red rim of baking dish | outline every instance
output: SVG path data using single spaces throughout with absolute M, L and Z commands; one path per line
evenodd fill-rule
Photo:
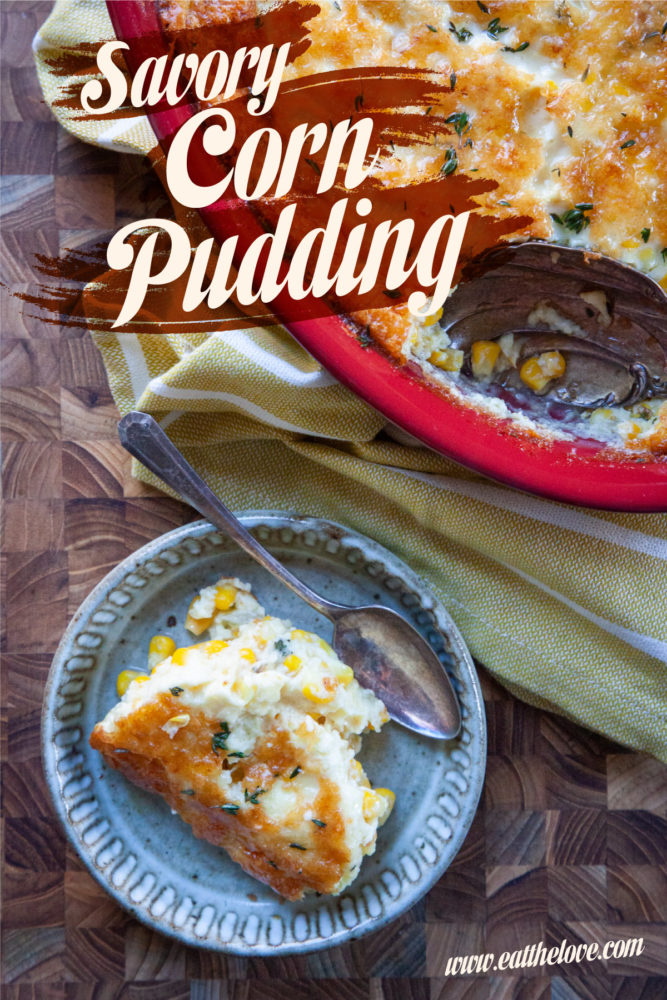
M 295 305 L 285 292 L 273 302 L 273 312 L 290 333 L 336 378 L 399 427 L 444 456 L 512 487 L 562 502 L 608 510 L 633 511 L 667 511 L 667 460 L 645 456 L 609 458 L 609 450 L 596 441 L 531 438 L 517 431 L 510 420 L 496 418 L 454 400 L 398 365 L 380 351 L 364 348 L 352 334 L 341 317 L 333 314 L 314 319 L 293 321 Z M 124 53 L 131 73 L 147 57 L 165 55 L 167 47 L 154 0 L 106 0 L 116 37 L 132 46 Z M 217 240 L 238 236 L 240 254 L 264 231 L 248 205 L 235 199 L 199 211 Z M 159 141 L 165 146 L 178 127 L 194 112 L 187 106 L 147 114 Z M 202 157 L 190 166 L 200 184 L 220 180 L 211 160 Z

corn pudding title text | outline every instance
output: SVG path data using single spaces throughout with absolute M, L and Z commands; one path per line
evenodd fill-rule
M 180 107 L 186 99 L 206 105 L 186 118 L 172 137 L 166 156 L 166 180 L 171 193 L 186 208 L 223 210 L 228 203 L 269 201 L 282 207 L 272 231 L 262 233 L 240 252 L 238 236 L 230 236 L 216 246 L 212 237 L 193 247 L 185 228 L 171 219 L 148 218 L 127 224 L 110 239 L 106 259 L 112 270 L 131 269 L 127 292 L 113 328 L 128 324 L 139 311 L 150 288 L 186 279 L 182 309 L 188 314 L 205 302 L 214 310 L 233 297 L 243 306 L 272 303 L 284 292 L 297 302 L 310 297 L 340 301 L 353 292 L 360 296 L 381 286 L 391 296 L 410 278 L 419 286 L 406 300 L 411 314 L 422 317 L 440 310 L 451 288 L 470 213 L 444 214 L 433 220 L 418 247 L 414 247 L 415 222 L 409 216 L 397 222 L 382 219 L 366 232 L 374 204 L 360 187 L 377 173 L 380 151 L 371 152 L 374 137 L 372 117 L 296 125 L 286 137 L 267 124 L 252 130 L 239 145 L 235 117 L 223 104 L 238 94 L 244 73 L 252 76 L 244 112 L 259 119 L 274 107 L 288 58 L 289 45 L 239 48 L 231 57 L 217 49 L 202 58 L 193 53 L 145 59 L 130 82 L 114 60 L 114 54 L 130 46 L 117 40 L 100 46 L 96 63 L 108 85 L 106 103 L 99 105 L 104 89 L 100 80 L 89 80 L 81 90 L 81 104 L 88 113 L 112 113 L 129 101 L 134 108 Z M 332 204 L 326 224 L 307 231 L 298 242 L 290 238 L 300 199 L 290 195 L 301 160 L 323 153 L 315 195 L 339 189 L 342 196 Z M 216 179 L 205 184 L 194 167 L 196 150 L 210 159 Z M 167 241 L 167 253 L 156 254 L 157 240 Z

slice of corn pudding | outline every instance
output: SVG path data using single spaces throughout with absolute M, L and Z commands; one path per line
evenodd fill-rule
M 395 796 L 387 789 L 373 789 L 356 757 L 364 730 L 378 730 L 389 717 L 382 702 L 361 686 L 324 640 L 264 613 L 243 583 L 225 578 L 203 590 L 190 607 L 187 625 L 201 635 L 203 626 L 217 637 L 177 650 L 168 637 L 154 637 L 149 653 L 150 677 L 126 670 L 119 679 L 120 701 L 94 729 L 89 740 L 107 762 L 141 787 L 158 792 L 200 837 L 224 848 L 246 871 L 289 899 L 300 899 L 308 890 L 337 895 L 357 876 L 363 856 L 374 852 L 378 827 L 389 816 Z

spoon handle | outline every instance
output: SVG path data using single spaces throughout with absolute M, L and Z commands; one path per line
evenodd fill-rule
M 318 612 L 330 618 L 336 607 L 323 599 L 290 572 L 254 538 L 227 507 L 223 504 L 190 465 L 153 418 L 148 414 L 132 410 L 119 422 L 119 437 L 124 448 L 197 510 L 210 522 L 228 535 L 245 551 L 260 564 Z

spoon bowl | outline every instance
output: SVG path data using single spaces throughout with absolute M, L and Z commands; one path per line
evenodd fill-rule
M 464 376 L 472 377 L 469 354 L 475 340 L 493 341 L 513 332 L 520 361 L 546 351 L 559 350 L 566 360 L 566 372 L 543 392 L 529 397 L 534 413 L 555 401 L 580 411 L 605 406 L 628 405 L 658 396 L 667 398 L 667 296 L 656 282 L 627 264 L 581 249 L 533 241 L 500 247 L 481 255 L 465 267 L 459 285 L 449 298 L 440 325 L 448 335 L 453 347 L 464 351 Z M 490 382 L 518 394 L 524 391 L 515 368 L 497 373 Z
M 333 647 L 342 660 L 351 667 L 360 683 L 374 692 L 384 703 L 391 718 L 403 725 L 423 735 L 439 739 L 454 738 L 460 729 L 461 719 L 457 698 L 445 669 L 429 645 L 401 615 L 385 607 L 373 606 L 357 608 L 330 602 L 299 580 L 257 541 L 209 488 L 149 414 L 132 411 L 119 422 L 119 438 L 128 451 L 212 523 L 231 537 L 251 556 L 285 585 L 334 624 Z

